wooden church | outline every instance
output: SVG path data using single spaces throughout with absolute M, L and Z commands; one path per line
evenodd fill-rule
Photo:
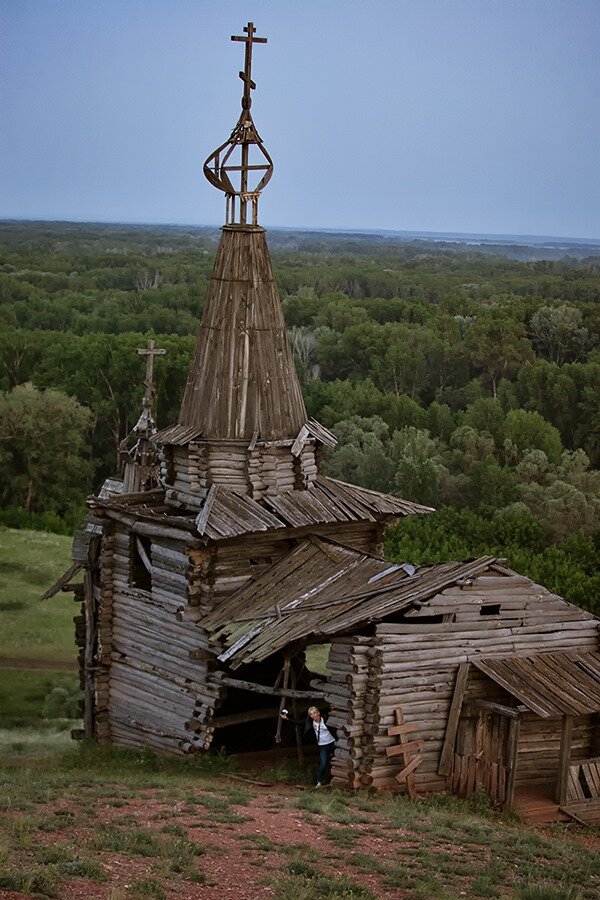
M 443 790 L 465 795 L 483 787 L 500 807 L 510 808 L 518 784 L 538 784 L 564 801 L 584 802 L 600 793 L 599 737 L 600 683 L 597 620 L 492 559 L 428 566 L 392 565 L 381 558 L 384 530 L 403 516 L 431 512 L 427 507 L 329 478 L 321 472 L 321 450 L 336 443 L 326 428 L 307 416 L 290 349 L 263 228 L 258 223 L 258 202 L 274 168 L 251 117 L 252 46 L 263 42 L 250 22 L 237 40 L 245 44 L 242 113 L 228 140 L 205 161 L 205 176 L 226 195 L 226 217 L 178 422 L 157 432 L 150 416 L 153 346 L 149 348 L 144 413 L 132 448 L 123 447 L 127 462 L 124 482 L 111 482 L 91 501 L 88 526 L 75 540 L 73 566 L 48 593 L 71 588 L 83 605 L 77 625 L 87 738 L 181 754 L 201 752 L 212 746 L 246 747 L 287 727 L 277 713 L 288 704 L 300 715 L 312 701 L 323 704 L 340 730 L 332 767 L 334 785 L 423 793 Z M 306 647 L 330 642 L 329 677 L 316 677 L 306 667 Z M 70 584 L 78 569 L 84 572 L 83 585 Z
M 226 217 L 178 422 L 156 433 L 148 413 L 142 413 L 134 451 L 128 450 L 125 483 L 111 482 L 89 504 L 93 515 L 77 540 L 74 566 L 53 589 L 67 586 L 79 566 L 85 571 L 85 583 L 75 590 L 84 603 L 77 625 L 85 700 L 85 734 L 95 739 L 177 753 L 207 750 L 218 728 L 268 717 L 262 694 L 256 704 L 250 694 L 233 689 L 210 647 L 202 619 L 217 611 L 225 599 L 268 570 L 307 535 L 328 538 L 372 554 L 380 550 L 385 527 L 405 515 L 428 512 L 426 507 L 331 479 L 320 473 L 320 449 L 336 442 L 325 428 L 308 418 L 294 366 L 263 228 L 258 225 L 258 197 L 272 175 L 272 163 L 250 115 L 252 45 L 261 43 L 251 22 L 237 40 L 245 43 L 242 113 L 228 140 L 204 164 L 205 175 L 226 194 Z M 157 487 L 148 442 L 160 447 L 162 474 Z M 151 397 L 151 378 L 148 374 L 144 411 Z M 149 364 L 158 350 L 147 349 Z

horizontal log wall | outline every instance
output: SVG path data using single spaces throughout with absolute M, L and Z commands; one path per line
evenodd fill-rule
M 596 619 L 521 576 L 493 573 L 475 578 L 472 584 L 445 590 L 400 623 L 383 623 L 376 628 L 376 645 L 371 651 L 370 687 L 379 691 L 378 711 L 365 716 L 366 725 L 373 727 L 373 762 L 368 783 L 377 788 L 403 790 L 394 779 L 401 768 L 396 758 L 386 756 L 386 748 L 398 740 L 387 735 L 387 728 L 395 723 L 394 710 L 402 707 L 405 722 L 418 724 L 419 728 L 410 737 L 423 742 L 421 753 L 423 761 L 415 771 L 416 790 L 423 792 L 446 790 L 447 782 L 436 773 L 459 663 L 488 656 L 529 655 L 536 652 L 598 649 L 598 623 Z M 551 780 L 556 774 L 560 728 L 555 722 L 550 725 L 534 716 L 526 716 L 521 738 L 517 784 Z M 472 673 L 467 690 L 493 700 L 504 696 L 494 685 Z M 588 725 L 581 721 L 574 736 L 574 755 L 586 755 Z M 480 607 L 500 603 L 500 615 L 480 615 Z M 452 621 L 419 624 L 419 618 L 439 614 Z
M 109 709 L 109 691 L 110 661 L 112 649 L 112 616 L 114 589 L 113 562 L 116 544 L 114 523 L 106 519 L 103 524 L 103 533 L 99 558 L 100 571 L 99 576 L 100 585 L 98 594 L 95 598 L 98 635 L 95 686 L 95 737 L 100 742 L 108 742 L 110 738 L 110 730 L 108 721 Z
M 211 718 L 223 692 L 218 673 L 212 672 L 207 636 L 197 623 L 202 611 L 191 605 L 188 590 L 189 580 L 206 566 L 206 558 L 196 555 L 184 543 L 171 540 L 153 540 L 150 546 L 152 591 L 139 590 L 131 586 L 130 571 L 131 533 L 120 525 L 104 538 L 101 560 L 102 581 L 99 602 L 99 661 L 97 683 L 97 731 L 99 739 L 126 746 L 149 746 L 159 752 L 186 753 L 207 749 L 212 739 Z
M 212 484 L 220 484 L 258 500 L 269 494 L 308 488 L 316 479 L 318 472 L 315 452 L 316 441 L 311 438 L 306 440 L 297 456 L 292 454 L 293 440 L 270 441 L 253 444 L 230 441 L 191 442 L 188 446 L 166 446 L 161 474 L 169 490 L 169 498 L 188 502 L 193 508 L 200 507 Z

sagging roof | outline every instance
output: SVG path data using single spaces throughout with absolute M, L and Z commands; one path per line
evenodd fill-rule
M 446 563 L 416 568 L 410 565 L 394 564 L 323 539 L 312 537 L 302 541 L 263 575 L 224 602 L 202 623 L 215 642 L 222 641 L 225 649 L 218 658 L 236 668 L 243 664 L 264 659 L 293 642 L 325 637 L 376 621 L 426 600 L 458 580 L 472 577 L 484 571 L 497 560 L 491 556 L 463 563 Z
M 593 651 L 580 652 L 541 653 L 525 657 L 512 657 L 477 659 L 470 660 L 474 666 L 519 700 L 533 712 L 544 718 L 555 718 L 564 715 L 582 715 L 600 711 L 600 653 Z
M 305 490 L 295 490 L 267 496 L 257 500 L 221 485 L 214 485 L 201 511 L 193 516 L 168 516 L 169 507 L 146 505 L 150 499 L 158 499 L 156 492 L 116 497 L 104 502 L 90 501 L 92 506 L 123 511 L 140 519 L 153 521 L 193 531 L 211 540 L 220 541 L 255 533 L 328 524 L 387 520 L 413 514 L 423 514 L 433 511 L 430 507 L 346 483 L 320 475 L 313 486 Z

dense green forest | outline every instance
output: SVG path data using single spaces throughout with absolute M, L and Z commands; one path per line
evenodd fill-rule
M 501 247 L 369 236 L 280 231 L 268 236 L 283 306 L 309 413 L 334 431 L 340 444 L 326 459 L 331 475 L 438 507 L 437 514 L 407 521 L 389 533 L 389 556 L 423 562 L 492 552 L 578 603 L 600 612 L 600 257 L 597 247 L 574 248 L 570 256 L 560 256 L 558 248 Z M 160 426 L 175 422 L 211 271 L 219 231 L 198 228 L 3 222 L 0 226 L 0 495 L 5 524 L 70 529 L 80 516 L 84 497 L 116 470 L 118 444 L 138 417 L 144 364 L 135 351 L 152 335 L 168 353 L 157 362 L 157 416 Z

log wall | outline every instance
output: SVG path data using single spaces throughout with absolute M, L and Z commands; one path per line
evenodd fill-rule
M 518 655 L 556 651 L 596 649 L 598 645 L 598 620 L 521 576 L 491 572 L 464 586 L 449 588 L 430 600 L 421 610 L 409 613 L 402 622 L 377 625 L 372 645 L 366 650 L 369 661 L 365 692 L 359 697 L 345 695 L 345 703 L 334 707 L 336 716 L 349 738 L 355 712 L 361 716 L 365 735 L 362 746 L 362 762 L 353 766 L 351 774 L 339 766 L 334 777 L 379 789 L 403 791 L 394 777 L 403 769 L 398 756 L 388 756 L 385 750 L 398 742 L 398 737 L 388 736 L 387 728 L 396 724 L 395 709 L 402 708 L 405 723 L 417 726 L 410 739 L 421 742 L 422 763 L 414 770 L 415 784 L 419 793 L 445 791 L 448 781 L 437 770 L 459 664 L 478 657 Z M 552 781 L 557 773 L 560 723 L 526 714 L 520 739 L 517 784 Z M 330 663 L 332 686 L 351 670 L 356 673 L 352 644 L 339 643 Z M 572 756 L 584 758 L 590 751 L 591 732 L 589 719 L 576 720 Z M 469 694 L 507 700 L 499 688 L 474 674 L 469 681 Z M 481 615 L 480 610 L 500 603 L 499 615 Z M 431 622 L 431 618 L 438 615 L 446 621 Z
M 164 457 L 161 468 L 161 474 L 167 489 L 167 499 L 187 504 L 190 508 L 200 510 L 211 486 L 220 485 L 258 500 L 269 494 L 280 494 L 290 490 L 306 489 L 315 481 L 318 473 L 316 440 L 308 437 L 296 452 L 292 452 L 294 445 L 293 439 L 253 443 L 230 441 L 198 441 L 183 445 L 167 445 L 164 449 Z
M 329 723 L 339 730 L 331 766 L 332 785 L 352 790 L 361 787 L 361 779 L 365 762 L 371 759 L 371 736 L 365 728 L 365 716 L 372 703 L 368 686 L 370 658 L 369 653 L 373 643 L 370 637 L 343 637 L 332 641 L 328 662 L 331 675 L 325 688 L 324 699 L 330 706 Z
M 207 749 L 212 738 L 211 719 L 222 693 L 219 673 L 213 673 L 207 637 L 198 624 L 201 612 L 189 602 L 188 587 L 198 566 L 183 543 L 156 538 L 150 542 L 151 590 L 141 590 L 131 585 L 133 534 L 119 525 L 105 532 L 101 554 L 101 584 L 98 601 L 98 623 L 99 631 L 96 686 L 96 735 L 98 739 L 125 746 L 149 746 L 160 752 L 183 753 Z

